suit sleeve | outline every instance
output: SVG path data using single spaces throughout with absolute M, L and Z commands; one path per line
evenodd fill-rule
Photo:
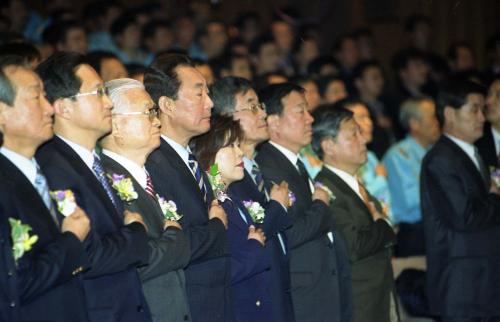
M 149 259 L 148 243 L 148 239 L 145 228 L 142 224 L 134 222 L 128 225 L 120 227 L 120 229 L 112 233 L 100 236 L 92 229 L 85 242 L 87 251 L 91 260 L 92 265 L 92 269 L 85 274 L 85 278 L 93 278 L 122 271 L 130 268 L 147 264 Z
M 267 236 L 272 236 L 281 231 L 282 231 L 291 226 L 292 222 L 292 218 L 280 203 L 276 201 L 272 200 L 265 204 L 265 216 L 262 228 Z
M 188 264 L 190 256 L 189 242 L 187 237 L 182 230 L 175 227 L 168 227 L 163 233 L 160 238 L 149 238 L 150 256 L 150 260 L 148 265 L 138 270 L 142 280 L 145 281 L 152 279 L 168 272 L 184 268 Z
M 17 274 L 18 286 L 21 302 L 26 303 L 31 301 L 42 295 L 48 290 L 73 278 L 84 270 L 88 268 L 90 264 L 82 243 L 78 240 L 76 236 L 69 232 L 63 234 L 32 256 L 20 259 Z
M 425 164 L 422 170 L 422 187 L 421 191 L 423 207 L 426 200 L 432 200 L 432 204 L 427 203 L 426 207 L 432 207 L 439 210 L 440 215 L 443 219 L 445 224 L 457 231 L 468 232 L 475 232 L 490 228 L 491 226 L 500 224 L 500 196 L 490 193 L 484 194 L 476 189 L 478 188 L 470 182 L 465 182 L 464 176 L 457 173 L 457 169 L 444 160 L 437 158 L 430 158 Z M 428 197 L 432 195 L 432 199 Z
M 393 230 L 385 220 L 377 220 L 367 227 L 361 227 L 357 225 L 349 211 L 346 203 L 338 199 L 335 199 L 330 206 L 331 211 L 335 217 L 337 228 L 341 233 L 347 245 L 350 261 L 356 261 L 372 255 L 386 248 L 392 244 L 395 238 L 395 235 Z

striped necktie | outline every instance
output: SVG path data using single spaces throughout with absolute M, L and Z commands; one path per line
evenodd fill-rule
M 49 189 L 46 178 L 41 171 L 40 167 L 36 164 L 36 170 L 35 185 L 36 189 L 50 213 L 52 218 L 59 227 L 59 223 L 57 217 L 57 213 L 53 204 L 50 196 Z
M 199 167 L 198 161 L 192 153 L 189 153 L 188 162 L 197 182 L 199 188 L 204 198 L 205 203 L 207 200 L 207 189 L 206 189 L 202 173 Z
M 148 172 L 146 170 L 146 186 L 145 190 L 148 194 L 150 196 L 154 199 L 156 200 L 156 192 L 155 192 L 153 184 L 150 176 Z
M 104 170 L 97 155 L 94 155 L 94 159 L 93 163 L 92 168 L 95 173 L 98 180 L 104 189 L 106 193 L 106 194 L 113 204 L 115 208 L 118 212 L 118 209 L 119 211 L 118 202 L 110 184 L 107 178 Z
M 264 193 L 264 181 L 262 175 L 258 166 L 254 161 L 252 164 L 252 166 L 251 173 L 254 179 L 256 184 L 259 191 L 259 192 Z

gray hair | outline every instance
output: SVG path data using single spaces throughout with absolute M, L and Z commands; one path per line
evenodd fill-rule
M 321 145 L 322 141 L 326 139 L 336 139 L 339 133 L 342 122 L 352 119 L 355 115 L 351 111 L 342 107 L 335 107 L 331 105 L 327 105 L 314 112 L 314 116 L 315 120 L 313 124 L 313 128 L 312 147 L 314 151 L 320 159 L 323 159 L 324 155 Z
M 410 98 L 406 100 L 402 103 L 400 112 L 399 117 L 400 123 L 406 131 L 410 130 L 410 120 L 413 119 L 417 120 L 421 120 L 422 115 L 420 106 L 423 102 L 428 101 L 433 102 L 432 98 L 427 97 L 423 96 L 423 97 L 414 98 Z
M 109 92 L 109 96 L 113 104 L 115 111 L 120 111 L 124 106 L 128 106 L 129 102 L 123 94 L 129 90 L 134 89 L 140 89 L 145 90 L 144 84 L 137 80 L 128 78 L 117 79 L 111 80 L 105 83 L 105 85 Z

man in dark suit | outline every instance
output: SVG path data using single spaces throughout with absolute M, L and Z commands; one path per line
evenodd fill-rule
M 484 126 L 483 136 L 475 142 L 476 147 L 477 147 L 482 158 L 488 168 L 500 168 L 500 76 L 497 76 L 490 85 L 488 95 L 486 101 L 486 106 L 485 115 L 487 121 Z
M 174 220 L 166 220 L 148 173 L 144 166 L 147 156 L 160 145 L 160 122 L 158 118 L 158 109 L 144 88 L 143 84 L 136 80 L 124 78 L 110 81 L 105 84 L 109 91 L 113 106 L 112 120 L 113 126 L 112 132 L 101 140 L 103 165 L 108 175 L 118 174 L 130 179 L 138 198 L 125 203 L 125 209 L 141 213 L 148 229 L 150 252 L 150 258 L 148 266 L 139 269 L 144 292 L 154 322 L 189 321 L 189 310 L 185 288 L 185 278 L 183 269 L 189 261 L 190 251 L 187 235 L 183 233 L 179 224 Z
M 287 184 L 273 185 L 270 192 L 266 191 L 261 173 L 254 159 L 255 149 L 257 145 L 269 139 L 266 120 L 267 116 L 263 104 L 259 102 L 257 95 L 248 80 L 238 77 L 225 77 L 214 84 L 210 89 L 210 95 L 214 104 L 214 114 L 233 116 L 233 120 L 238 120 L 245 136 L 244 140 L 240 143 L 240 147 L 244 154 L 243 158 L 244 166 L 244 179 L 234 182 L 229 187 L 230 193 L 236 195 L 239 199 L 256 201 L 265 208 L 266 214 L 262 227 L 267 237 L 265 249 L 270 253 L 271 265 L 268 293 L 270 292 L 274 322 L 294 322 L 294 317 L 290 289 L 289 263 L 288 250 L 283 231 L 292 224 L 292 218 L 286 213 L 289 202 Z
M 356 174 L 361 166 L 367 161 L 366 141 L 361 134 L 359 126 L 354 119 L 351 111 L 342 108 L 319 110 L 313 127 L 313 148 L 324 163 L 323 168 L 316 178 L 330 189 L 335 197 L 331 203 L 330 208 L 340 232 L 347 244 L 349 258 L 352 270 L 353 311 L 354 321 L 361 322 L 367 321 L 376 322 L 383 322 L 390 321 L 390 298 L 393 287 L 393 279 L 389 248 L 395 239 L 394 231 L 385 217 L 378 202 L 372 197 L 358 180 Z
M 297 200 L 289 209 L 289 214 L 293 219 L 293 226 L 285 231 L 290 251 L 290 263 L 291 291 L 296 321 L 352 321 L 350 272 L 342 238 L 335 234 L 333 217 L 328 208 L 330 201 L 328 193 L 324 189 L 315 188 L 298 156 L 299 151 L 311 141 L 312 131 L 311 126 L 313 119 L 307 111 L 307 103 L 304 96 L 304 90 L 299 86 L 288 83 L 268 86 L 259 96 L 266 106 L 268 116 L 267 121 L 270 138 L 270 142 L 263 145 L 260 149 L 256 160 L 269 187 L 274 182 L 286 181 Z
M 145 166 L 151 176 L 156 192 L 166 199 L 175 201 L 178 211 L 184 216 L 178 221 L 190 238 L 191 250 L 191 259 L 185 271 L 187 294 L 193 321 L 231 321 L 229 289 L 230 276 L 226 234 L 227 218 L 223 210 L 213 198 L 213 194 L 208 180 L 198 163 L 188 146 L 190 139 L 209 130 L 212 102 L 208 96 L 208 91 L 205 79 L 194 67 L 186 56 L 175 54 L 160 55 L 145 74 L 144 83 L 146 89 L 160 109 L 161 133 L 160 147 L 149 156 Z
M 427 254 L 427 291 L 430 308 L 432 313 L 441 317 L 444 322 L 469 322 L 500 321 L 500 280 L 497 275 L 500 270 L 500 249 L 497 244 L 500 233 L 500 190 L 490 182 L 488 169 L 473 144 L 483 133 L 484 115 L 483 117 L 484 97 L 483 88 L 475 83 L 467 82 L 460 82 L 449 85 L 438 95 L 438 115 L 443 125 L 443 135 L 424 158 L 421 173 L 421 199 Z
M 124 211 L 122 201 L 114 191 L 104 172 L 101 162 L 95 151 L 95 146 L 98 139 L 111 131 L 111 104 L 102 80 L 81 54 L 60 52 L 50 57 L 38 66 L 37 70 L 44 82 L 46 93 L 55 110 L 55 118 L 54 129 L 56 136 L 37 151 L 37 157 L 52 189 L 71 189 L 75 195 L 76 201 L 90 217 L 92 228 L 86 246 L 93 268 L 84 274 L 84 288 L 88 313 L 91 321 L 104 321 L 141 322 L 151 321 L 149 311 L 145 301 L 136 267 L 147 264 L 149 256 L 148 240 L 143 220 L 140 214 Z
M 13 251 L 10 247 L 10 254 L 2 253 L 2 263 L 6 265 L 6 279 L 2 286 L 5 297 L 9 302 L 5 303 L 2 295 L 2 315 L 14 316 L 20 313 L 21 320 L 80 321 L 88 321 L 81 281 L 78 274 L 90 266 L 82 243 L 90 230 L 88 217 L 78 208 L 70 215 L 62 220 L 51 201 L 46 181 L 34 157 L 35 152 L 38 147 L 53 136 L 52 123 L 53 109 L 44 97 L 42 82 L 34 72 L 22 63 L 22 59 L 13 57 L 1 57 L 0 62 L 0 86 L 4 89 L 0 98 L 0 130 L 3 135 L 4 142 L 0 150 L 0 204 L 2 220 L 2 247 L 11 245 L 11 233 L 14 229 L 7 224 L 10 218 L 20 220 L 22 224 L 30 226 L 29 236 L 37 235 L 38 240 L 33 244 L 30 251 L 23 246 L 24 254 L 15 256 L 15 266 L 12 260 Z

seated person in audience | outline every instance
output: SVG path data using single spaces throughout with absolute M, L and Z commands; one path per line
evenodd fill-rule
M 147 65 L 151 62 L 153 57 L 143 50 L 141 46 L 140 32 L 140 28 L 136 20 L 136 15 L 129 13 L 125 13 L 116 19 L 111 26 L 110 31 L 115 44 L 114 49 L 115 53 L 124 64 L 137 63 Z
M 158 110 L 141 82 L 131 79 L 123 78 L 106 82 L 110 98 L 113 103 L 112 122 L 112 132 L 100 140 L 103 150 L 102 163 L 108 175 L 113 176 L 118 175 L 131 182 L 131 188 L 137 194 L 135 198 L 124 204 L 126 210 L 142 213 L 146 225 L 149 239 L 150 262 L 147 266 L 139 268 L 139 275 L 142 283 L 142 287 L 154 322 L 184 321 L 189 319 L 189 310 L 185 287 L 185 280 L 183 268 L 189 263 L 190 249 L 188 237 L 181 229 L 175 218 L 166 219 L 168 214 L 164 212 L 164 202 L 175 201 L 162 199 L 155 191 L 150 177 L 144 166 L 147 156 L 160 145 L 160 122 L 158 118 Z
M 193 59 L 193 63 L 195 67 L 202 75 L 205 79 L 207 83 L 208 87 L 209 86 L 213 84 L 215 80 L 215 76 L 212 68 L 208 62 L 198 59 Z
M 210 65 L 214 68 L 214 72 L 217 78 L 221 78 L 229 76 L 240 77 L 244 78 L 250 81 L 254 80 L 253 79 L 253 72 L 251 63 L 249 57 L 245 55 L 234 53 L 230 54 L 230 55 L 210 61 Z
M 268 36 L 262 36 L 252 41 L 249 50 L 250 54 L 250 58 L 255 68 L 255 76 L 261 76 L 267 73 L 275 72 L 279 71 L 280 58 L 277 46 L 274 41 L 273 38 L 267 35 Z
M 224 188 L 214 188 L 214 193 L 224 209 L 228 218 L 228 227 L 227 234 L 229 250 L 231 257 L 231 266 L 230 266 L 232 306 L 236 321 L 273 321 L 273 306 L 269 292 L 271 259 L 269 253 L 265 248 L 266 237 L 262 229 L 255 226 L 260 225 L 260 220 L 251 215 L 252 210 L 243 203 L 249 200 L 243 199 L 228 190 L 232 183 L 244 178 L 243 153 L 239 147 L 244 135 L 238 122 L 227 116 L 217 116 L 212 118 L 210 131 L 196 138 L 192 142 L 193 151 L 199 161 L 199 166 L 208 172 L 213 164 L 217 165 L 221 183 Z
M 105 82 L 115 79 L 124 78 L 128 76 L 128 72 L 123 63 L 119 60 L 117 56 L 111 52 L 96 51 L 88 54 L 87 57 L 91 66 L 97 71 L 99 75 L 103 80 Z
M 431 313 L 440 317 L 442 322 L 453 322 L 500 321 L 500 280 L 497 275 L 500 270 L 500 255 L 498 245 L 498 239 L 500 235 L 500 191 L 498 186 L 490 180 L 488 168 L 475 148 L 473 143 L 483 135 L 484 114 L 484 88 L 476 83 L 461 81 L 447 86 L 439 93 L 437 103 L 437 114 L 443 126 L 443 134 L 426 155 L 423 160 L 421 174 L 421 204 L 427 255 L 426 289 Z
M 313 128 L 313 147 L 324 163 L 322 171 L 318 174 L 317 179 L 329 188 L 335 197 L 331 202 L 330 211 L 335 220 L 340 232 L 347 244 L 348 255 L 352 270 L 353 322 L 385 322 L 390 321 L 391 296 L 393 288 L 393 273 L 391 263 L 391 247 L 395 240 L 395 234 L 378 200 L 371 195 L 357 178 L 357 174 L 360 168 L 367 160 L 366 140 L 354 118 L 354 113 L 341 107 L 333 109 L 325 109 L 318 113 Z
M 401 123 L 408 133 L 407 137 L 393 146 L 387 153 L 383 160 L 388 173 L 388 180 L 392 203 L 392 222 L 399 227 L 395 252 L 396 256 L 403 257 L 425 254 L 425 248 L 420 199 L 420 175 L 422 160 L 427 152 L 440 136 L 440 130 L 436 115 L 436 109 L 434 101 L 429 98 L 407 99 L 402 105 L 400 116 Z
M 332 76 L 324 76 L 326 77 L 319 78 L 317 82 L 322 104 L 332 104 L 340 100 L 348 97 L 348 93 L 344 81 L 340 78 Z
M 232 183 L 229 188 L 230 192 L 235 194 L 239 199 L 257 201 L 265 210 L 265 216 L 261 226 L 267 237 L 266 244 L 266 250 L 270 253 L 271 263 L 270 276 L 268 289 L 273 305 L 273 322 L 285 322 L 294 321 L 290 287 L 288 248 L 283 231 L 292 224 L 292 218 L 288 215 L 287 210 L 289 203 L 287 184 L 273 185 L 270 191 L 266 189 L 262 175 L 254 158 L 257 145 L 269 139 L 269 135 L 266 120 L 267 116 L 264 105 L 260 103 L 256 93 L 248 80 L 237 77 L 225 77 L 214 84 L 210 89 L 210 95 L 214 103 L 214 114 L 230 116 L 235 120 L 239 121 L 244 137 L 240 142 L 240 147 L 243 153 L 244 175 L 242 180 Z
M 500 75 L 495 77 L 491 83 L 486 100 L 486 105 L 485 114 L 487 122 L 485 123 L 483 136 L 475 143 L 484 162 L 491 169 L 500 168 Z
M 296 200 L 289 209 L 289 213 L 293 220 L 293 225 L 285 232 L 290 250 L 290 263 L 291 291 L 295 317 L 296 321 L 352 321 L 351 300 L 350 270 L 343 238 L 336 233 L 334 218 L 329 210 L 330 196 L 323 188 L 315 187 L 299 157 L 299 151 L 310 143 L 312 134 L 311 126 L 313 119 L 308 111 L 303 88 L 291 83 L 271 85 L 259 93 L 259 97 L 266 106 L 268 126 L 270 141 L 260 147 L 256 159 L 268 188 L 274 183 L 286 181 Z

